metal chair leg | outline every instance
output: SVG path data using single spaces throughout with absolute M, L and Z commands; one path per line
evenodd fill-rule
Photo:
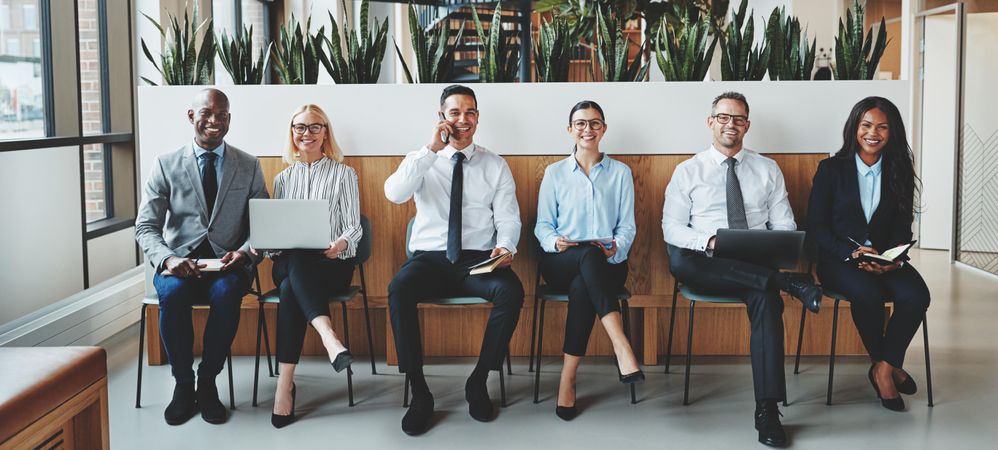
M 147 305 L 143 303 L 140 310 L 141 317 L 140 320 L 140 328 L 138 362 L 136 389 L 136 397 L 135 408 L 140 408 L 142 378 L 145 336 L 146 314 Z
M 507 347 L 507 354 L 506 361 L 507 371 L 508 375 L 512 375 L 511 362 L 511 355 L 510 350 L 508 345 Z
M 506 393 L 504 376 L 504 372 L 501 366 L 499 370 L 501 397 L 501 407 L 505 408 L 507 406 Z
M 689 395 L 690 377 L 692 348 L 693 332 L 695 302 L 691 300 L 690 305 L 689 317 L 688 336 L 688 342 L 686 358 L 685 378 L 684 397 L 683 405 L 685 406 L 689 404 Z
M 404 386 L 403 403 L 403 407 L 409 407 L 409 394 L 410 382 L 409 375 L 406 373 L 404 377 Z
M 340 302 L 342 309 L 343 325 L 344 329 L 343 336 L 343 342 L 346 347 L 349 348 L 349 334 L 347 314 L 348 312 L 346 302 Z M 354 399 L 352 381 L 352 364 L 347 367 L 348 396 L 349 402 L 349 406 L 351 407 L 355 406 Z
M 535 404 L 539 403 L 539 392 L 540 366 L 542 353 L 543 333 L 544 318 L 546 306 L 546 301 L 541 300 L 540 309 L 540 319 L 538 324 L 537 339 L 535 375 L 534 392 L 534 402 Z
M 839 299 L 836 299 L 833 308 L 833 321 L 832 328 L 831 347 L 829 361 L 829 367 L 828 384 L 826 398 L 826 405 L 832 405 L 832 396 L 833 380 L 837 333 L 837 327 L 839 307 Z
M 799 332 L 795 360 L 794 371 L 794 375 L 799 374 L 799 367 L 801 355 L 803 338 L 804 336 L 805 322 L 807 310 L 806 308 L 802 308 L 801 318 L 799 328 Z
M 924 316 L 922 325 L 923 331 L 923 342 L 925 358 L 927 387 L 928 403 L 929 408 L 934 406 L 933 399 L 932 381 L 931 374 L 931 370 L 927 324 L 927 320 Z
M 678 294 L 678 281 L 675 281 L 674 288 L 672 306 L 670 313 L 670 320 L 669 331 L 665 364 L 665 373 L 668 374 L 670 369 L 672 344 L 673 340 L 673 331 L 675 322 L 675 318 Z
M 539 287 L 540 276 L 538 273 L 537 281 L 535 284 L 533 308 L 531 326 L 531 333 L 529 355 L 528 372 L 534 372 L 534 361 L 536 338 L 537 328 L 538 302 L 537 291 Z
M 256 332 L 255 362 L 254 367 L 253 389 L 252 404 L 255 408 L 258 404 L 259 367 L 260 365 L 261 343 L 262 334 L 261 329 L 263 325 L 263 317 L 264 313 L 263 308 L 263 303 L 259 301 L 258 308 L 258 322 Z
M 621 299 L 620 303 L 624 333 L 630 343 L 631 341 L 629 307 L 628 300 Z M 629 386 L 631 404 L 636 404 L 636 388 L 635 383 L 630 383 Z
M 231 348 L 227 357 L 229 389 L 230 409 L 236 409 L 234 401 L 234 396 L 233 373 L 232 365 Z
M 275 376 L 276 372 L 276 360 L 272 364 L 272 360 L 271 347 L 269 341 L 269 333 L 265 314 L 264 312 L 263 319 L 262 328 L 264 348 L 266 353 L 267 357 L 268 374 L 271 378 Z
M 361 286 L 361 291 L 365 318 L 367 330 L 368 349 L 370 356 L 370 360 L 372 375 L 376 375 L 375 356 L 375 350 L 373 344 L 373 333 L 371 325 L 367 292 L 367 288 L 363 263 L 359 267 Z

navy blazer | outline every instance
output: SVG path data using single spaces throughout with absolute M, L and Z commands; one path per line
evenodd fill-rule
M 863 211 L 859 193 L 858 177 L 855 157 L 851 155 L 847 157 L 832 157 L 821 161 L 814 177 L 809 201 L 807 223 L 808 238 L 813 240 L 817 247 L 817 261 L 844 261 L 856 248 L 849 238 L 861 243 L 869 240 L 875 249 L 880 252 L 910 241 L 912 237 L 913 214 L 911 209 L 905 214 L 898 211 L 896 198 L 887 186 L 888 174 L 885 166 L 881 182 L 881 199 L 868 224 Z

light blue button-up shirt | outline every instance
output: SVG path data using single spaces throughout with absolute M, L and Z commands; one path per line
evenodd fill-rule
M 881 193 L 882 165 L 882 157 L 872 166 L 868 166 L 856 153 L 855 158 L 858 174 L 859 191 L 861 204 L 867 223 L 869 223 L 879 204 Z M 864 244 L 871 245 L 869 240 Z
M 604 154 L 602 160 L 591 169 L 589 175 L 578 165 L 574 153 L 567 158 L 547 167 L 541 184 L 538 201 L 538 211 L 535 234 L 543 250 L 550 253 L 558 252 L 555 243 L 560 235 L 573 239 L 588 239 L 612 236 L 617 242 L 617 253 L 607 261 L 613 264 L 625 262 L 636 233 L 634 214 L 634 191 L 632 173 L 628 166 Z
M 219 187 L 221 186 L 223 167 L 225 145 L 224 141 L 218 146 L 211 150 L 217 155 L 215 162 L 216 179 Z M 209 150 L 204 149 L 197 145 L 196 142 L 192 142 L 192 146 L 199 168 L 199 174 L 203 177 L 204 171 L 207 162 L 203 155 Z

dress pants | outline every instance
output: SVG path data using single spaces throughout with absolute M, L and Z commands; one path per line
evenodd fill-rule
M 198 369 L 198 377 L 213 379 L 222 369 L 238 327 L 242 299 L 248 291 L 250 280 L 249 272 L 243 268 L 233 268 L 223 272 L 204 272 L 201 278 L 184 278 L 156 273 L 153 280 L 159 299 L 160 334 L 176 383 L 193 383 L 195 379 L 193 369 L 193 343 L 194 335 L 191 309 L 194 304 L 208 304 L 210 308 L 203 338 L 203 357 Z
M 354 266 L 353 261 L 327 258 L 319 250 L 287 250 L 274 257 L 273 276 L 274 283 L 279 287 L 280 300 L 277 319 L 277 358 L 280 363 L 298 364 L 302 350 L 307 325 L 319 315 L 330 316 L 329 300 L 332 295 L 347 288 L 353 278 Z
M 401 268 L 389 285 L 389 311 L 392 324 L 400 372 L 404 373 L 412 369 L 421 370 L 423 363 L 423 355 L 417 305 L 421 301 L 442 297 L 471 296 L 481 297 L 493 303 L 480 352 L 479 364 L 483 364 L 494 370 L 500 369 L 518 320 L 524 297 L 522 284 L 514 272 L 508 268 L 499 269 L 488 274 L 469 275 L 469 267 L 488 258 L 491 251 L 462 250 L 456 263 L 450 263 L 444 251 L 417 251 Z M 452 335 L 452 339 L 463 340 L 474 338 L 469 336 Z
M 575 356 L 584 357 L 595 318 L 601 318 L 612 312 L 620 312 L 618 294 L 626 281 L 628 270 L 627 263 L 610 264 L 601 250 L 594 245 L 579 245 L 558 253 L 543 253 L 540 263 L 540 270 L 549 287 L 558 292 L 568 292 L 569 298 L 563 349 L 564 353 Z
M 702 252 L 679 248 L 669 245 L 670 270 L 679 281 L 697 291 L 712 294 L 737 296 L 746 304 L 751 327 L 750 347 L 755 397 L 756 401 L 772 400 L 781 401 L 785 399 L 783 300 L 778 289 L 771 287 L 770 280 L 776 271 L 766 267 L 736 260 L 709 257 Z
M 865 347 L 873 361 L 885 361 L 897 368 L 901 368 L 909 345 L 921 324 L 930 302 L 930 294 L 925 282 L 915 268 L 908 264 L 898 269 L 878 275 L 859 269 L 855 263 L 828 261 L 818 263 L 817 272 L 823 285 L 844 295 L 851 303 L 852 316 Z M 894 310 L 885 329 L 884 305 L 886 301 L 894 301 Z

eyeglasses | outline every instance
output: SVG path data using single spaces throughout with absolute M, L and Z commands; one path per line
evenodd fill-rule
M 592 130 L 597 131 L 603 129 L 606 123 L 602 120 L 597 119 L 589 120 L 583 120 L 579 119 L 571 122 L 572 127 L 576 130 L 580 131 L 584 130 L 588 126 Z
M 718 123 L 723 124 L 727 124 L 733 120 L 734 120 L 734 125 L 739 126 L 745 126 L 748 122 L 748 117 L 740 115 L 732 115 L 723 113 L 719 113 L 712 116 Z
M 325 126 L 324 124 L 311 124 L 307 125 L 303 124 L 294 124 L 290 126 L 292 130 L 295 134 L 300 135 L 305 134 L 306 130 L 312 134 L 317 134 L 321 133 Z

